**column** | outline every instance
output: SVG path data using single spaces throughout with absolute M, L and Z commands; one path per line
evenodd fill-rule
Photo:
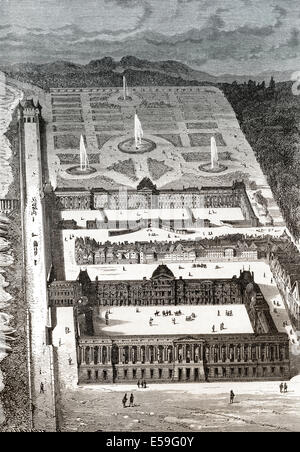
M 154 346 L 153 353 L 154 351 L 154 363 L 158 363 L 158 346 Z M 155 370 L 154 373 L 155 375 Z
M 81 355 L 81 364 L 85 364 L 85 347 L 83 346 L 80 347 Z
M 166 344 L 164 347 L 164 355 L 163 362 L 168 362 L 168 347 Z
M 90 365 L 94 365 L 94 347 L 92 346 L 90 346 Z
M 194 359 L 195 345 L 196 344 L 191 344 L 191 361 L 193 364 L 195 360 Z
M 174 345 L 174 361 L 177 362 L 178 360 L 178 346 L 176 345 Z
M 119 364 L 122 364 L 123 362 L 123 347 L 121 346 L 119 346 Z
M 129 352 L 127 353 L 129 353 L 128 362 L 130 364 L 132 364 L 132 347 L 130 344 L 129 348 Z
M 141 362 L 141 346 L 137 346 L 137 351 L 136 349 L 137 354 L 136 359 L 137 362 Z
M 100 347 L 96 346 L 94 348 L 94 364 L 96 365 L 98 364 L 99 356 L 99 348 Z M 96 349 L 97 351 L 96 360 L 95 357 L 95 353 Z

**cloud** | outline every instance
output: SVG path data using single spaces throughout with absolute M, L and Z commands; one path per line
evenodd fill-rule
M 45 62 L 64 59 L 82 63 L 108 55 L 117 58 L 131 54 L 140 58 L 157 60 L 174 59 L 191 65 L 199 69 L 208 68 L 213 72 L 232 70 L 235 64 L 237 70 L 246 72 L 255 67 L 262 71 L 274 67 L 282 67 L 290 57 L 299 51 L 299 42 L 298 15 L 299 11 L 298 0 L 266 0 L 262 2 L 258 0 L 247 1 L 241 0 L 164 0 L 76 0 L 65 0 L 59 4 L 58 0 L 28 0 L 21 2 L 10 0 L 13 5 L 13 14 L 0 15 L 0 59 L 5 62 Z M 14 23 L 5 23 L 14 16 Z

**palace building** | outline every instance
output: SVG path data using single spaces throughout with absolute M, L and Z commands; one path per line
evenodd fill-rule
M 247 194 L 244 182 L 234 182 L 231 187 L 208 187 L 196 188 L 188 187 L 181 190 L 165 189 L 158 190 L 151 180 L 147 179 L 143 179 L 139 184 L 136 189 L 128 189 L 124 188 L 117 190 L 94 189 L 90 191 L 89 190 L 67 189 L 55 189 L 56 203 L 57 210 L 110 210 L 151 209 L 180 209 L 185 208 L 189 209 L 208 208 L 240 208 L 243 214 L 245 225 L 258 226 L 258 220 L 254 212 Z
M 253 275 L 247 271 L 241 272 L 239 276 L 228 279 L 194 280 L 176 279 L 170 269 L 164 265 L 159 265 L 150 279 L 127 281 L 116 281 L 90 280 L 87 271 L 81 271 L 76 281 L 59 282 L 55 281 L 49 284 L 49 299 L 52 307 L 70 306 L 70 297 L 73 297 L 74 320 L 77 325 L 77 341 L 78 375 L 79 383 L 94 383 L 135 382 L 139 379 L 144 379 L 148 382 L 183 382 L 190 381 L 288 379 L 290 374 L 288 336 L 284 333 L 279 333 L 270 314 L 269 307 L 258 285 L 254 282 Z M 163 330 L 156 334 L 143 329 L 143 334 L 139 334 L 134 322 L 140 322 L 139 313 L 146 309 L 161 312 L 165 309 L 177 315 L 179 311 L 194 310 L 198 313 L 194 319 L 178 317 L 185 325 L 186 331 L 177 332 L 176 319 L 173 330 Z M 207 331 L 207 325 L 200 325 L 206 306 L 217 312 L 233 311 L 237 323 L 247 321 L 247 327 L 235 331 Z M 124 319 L 110 321 L 110 313 L 118 317 L 119 308 L 125 315 Z M 126 317 L 126 312 L 130 312 L 131 328 Z M 241 308 L 243 316 L 239 317 Z

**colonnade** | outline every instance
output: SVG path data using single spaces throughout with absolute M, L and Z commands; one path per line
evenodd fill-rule
M 148 363 L 152 364 L 159 363 L 197 363 L 203 361 L 207 363 L 246 362 L 254 361 L 263 362 L 285 361 L 289 359 L 289 351 L 287 345 L 263 343 L 253 344 L 211 344 L 195 343 L 184 344 L 180 343 L 166 344 L 124 345 L 104 345 L 80 344 L 78 351 L 78 357 L 80 364 L 93 365 L 104 364 L 143 364 Z

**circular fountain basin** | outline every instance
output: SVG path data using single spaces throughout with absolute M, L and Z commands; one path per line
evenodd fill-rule
M 228 167 L 220 163 L 213 168 L 211 167 L 211 163 L 207 163 L 199 166 L 199 170 L 202 171 L 211 173 L 215 174 L 220 173 L 228 169 Z
M 98 170 L 94 169 L 96 168 L 90 167 L 84 170 L 81 169 L 80 166 L 75 166 L 66 170 L 67 173 L 73 175 L 84 176 L 92 174 L 96 172 Z
M 118 144 L 118 149 L 122 152 L 130 154 L 141 154 L 153 151 L 156 147 L 156 145 L 153 141 L 149 139 L 143 138 L 141 144 L 137 147 L 136 147 L 134 138 L 130 138 L 123 141 Z

